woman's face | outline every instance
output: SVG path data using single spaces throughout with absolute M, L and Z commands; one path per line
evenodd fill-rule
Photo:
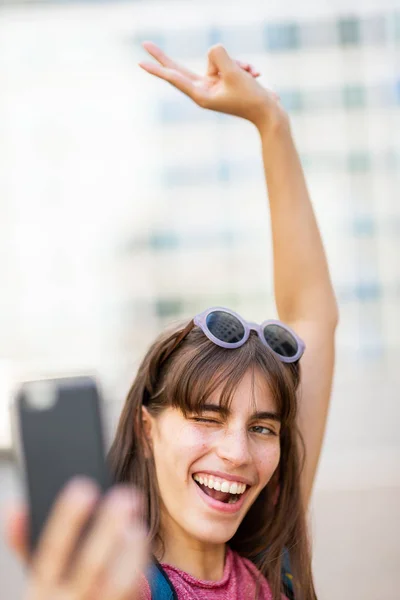
M 280 455 L 280 422 L 276 412 L 276 405 L 265 378 L 257 372 L 247 373 L 237 387 L 227 413 L 220 408 L 219 389 L 210 397 L 201 414 L 184 416 L 178 409 L 168 408 L 156 418 L 147 415 L 148 432 L 152 444 L 161 499 L 161 510 L 164 535 L 184 536 L 205 544 L 224 544 L 234 535 L 245 515 L 278 466 Z

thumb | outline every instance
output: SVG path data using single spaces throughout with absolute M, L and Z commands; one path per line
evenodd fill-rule
M 225 48 L 220 44 L 214 46 L 210 49 L 208 53 L 209 65 L 209 75 L 211 75 L 219 73 L 223 74 L 229 71 L 239 68 L 237 64 L 229 55 Z
M 9 547 L 23 562 L 27 562 L 29 557 L 28 544 L 28 514 L 27 509 L 23 506 L 11 506 L 6 509 L 5 520 L 5 537 Z

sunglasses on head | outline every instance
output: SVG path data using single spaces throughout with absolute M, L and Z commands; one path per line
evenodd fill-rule
M 255 331 L 263 344 L 273 352 L 282 362 L 293 363 L 299 360 L 305 351 L 305 344 L 290 327 L 277 320 L 267 320 L 260 325 L 244 320 L 240 315 L 229 309 L 221 307 L 214 307 L 206 310 L 195 317 L 181 333 L 162 360 L 165 361 L 180 343 L 196 325 L 200 327 L 203 332 L 214 344 L 227 349 L 235 349 L 245 344 L 250 335 L 251 331 Z

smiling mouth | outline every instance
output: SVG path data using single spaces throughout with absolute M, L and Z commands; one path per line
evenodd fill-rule
M 248 490 L 249 486 L 246 486 L 245 492 L 239 493 L 232 493 L 219 490 L 209 487 L 203 483 L 199 482 L 193 475 L 193 479 L 196 485 L 207 495 L 217 501 L 227 504 L 236 504 Z

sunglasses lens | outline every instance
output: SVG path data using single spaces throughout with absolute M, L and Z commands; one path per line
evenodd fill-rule
M 265 326 L 263 331 L 265 340 L 273 351 L 282 356 L 290 358 L 294 357 L 298 351 L 298 344 L 295 338 L 285 329 L 279 325 L 275 324 L 270 324 Z
M 245 330 L 241 322 L 234 316 L 223 311 L 214 311 L 207 316 L 206 321 L 207 326 L 210 332 L 219 340 L 226 343 L 234 343 L 239 342 L 244 338 Z

